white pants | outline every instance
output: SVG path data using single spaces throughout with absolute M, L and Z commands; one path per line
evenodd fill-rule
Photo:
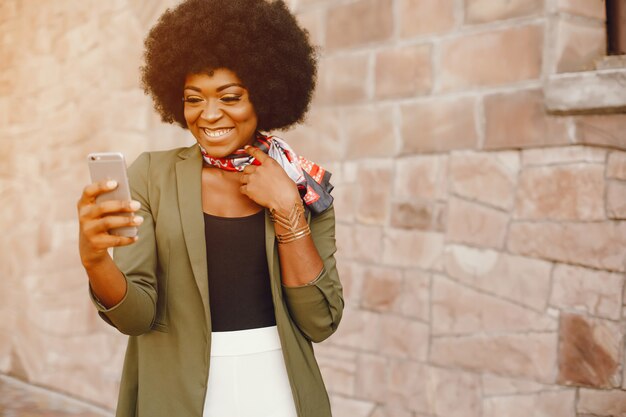
M 288 379 L 276 326 L 238 331 L 212 333 L 210 366 L 207 391 L 204 407 L 203 417 L 297 417 L 292 394 Z

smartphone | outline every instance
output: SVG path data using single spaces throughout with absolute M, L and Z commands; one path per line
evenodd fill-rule
M 115 180 L 118 184 L 117 188 L 111 191 L 99 195 L 96 199 L 97 203 L 110 200 L 115 200 L 130 201 L 131 197 L 127 174 L 126 164 L 123 154 L 118 152 L 110 152 L 106 153 L 90 153 L 88 156 L 88 164 L 92 182 Z M 137 236 L 138 228 L 134 226 L 129 226 L 112 229 L 109 232 L 114 235 L 129 237 Z M 123 216 L 133 217 L 134 213 L 119 213 Z

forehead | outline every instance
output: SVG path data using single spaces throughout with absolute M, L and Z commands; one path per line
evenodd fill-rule
M 233 84 L 238 84 L 243 86 L 241 81 L 233 71 L 225 68 L 219 68 L 212 71 L 210 74 L 206 73 L 194 73 L 186 75 L 185 83 L 185 87 L 191 86 L 205 90 L 215 90 L 226 85 Z

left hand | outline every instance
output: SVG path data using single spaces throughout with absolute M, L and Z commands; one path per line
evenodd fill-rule
M 247 153 L 254 157 L 261 165 L 249 165 L 244 169 L 241 178 L 241 184 L 240 191 L 261 206 L 283 212 L 289 213 L 293 207 L 294 203 L 300 199 L 300 196 L 296 184 L 287 174 L 277 161 L 270 157 L 259 149 L 248 145 L 245 149 Z

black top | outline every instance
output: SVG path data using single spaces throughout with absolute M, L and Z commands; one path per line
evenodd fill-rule
M 220 217 L 204 213 L 208 271 L 209 297 L 211 315 L 212 331 L 232 331 L 272 326 L 276 325 L 265 246 L 265 214 L 263 210 L 247 217 L 230 218 Z

